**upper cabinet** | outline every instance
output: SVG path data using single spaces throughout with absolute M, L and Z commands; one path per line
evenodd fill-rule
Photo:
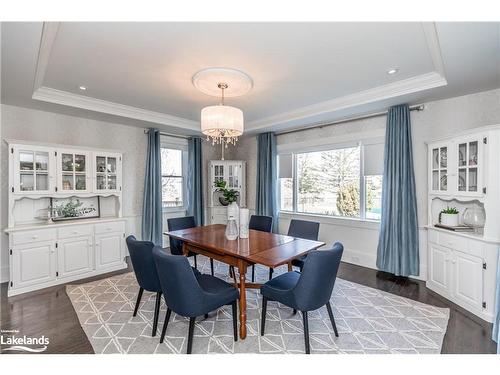
M 209 188 L 211 192 L 209 195 L 209 206 L 212 207 L 221 205 L 219 198 L 221 195 L 215 185 L 215 181 L 226 181 L 226 188 L 236 190 L 239 194 L 237 202 L 240 206 L 245 206 L 246 202 L 245 175 L 246 165 L 245 161 L 225 160 L 212 160 L 209 165 L 210 173 L 210 179 L 208 182 Z
M 32 146 L 14 145 L 10 147 L 12 163 L 12 169 L 14 172 L 11 190 L 12 193 L 28 194 L 34 194 L 38 195 L 53 192 L 55 187 L 54 176 L 55 162 L 53 150 L 44 147 Z
M 94 153 L 94 192 L 116 192 L 121 191 L 121 173 L 118 172 L 121 171 L 121 154 L 113 153 Z
M 484 149 L 487 143 L 487 138 L 480 135 L 472 135 L 465 137 L 457 138 L 444 142 L 433 143 L 429 145 L 429 190 L 431 194 L 442 195 L 465 196 L 481 196 L 485 193 L 486 188 L 483 184 L 483 179 L 485 171 L 485 161 L 483 155 Z
M 110 152 L 73 148 L 66 148 L 55 146 L 50 146 L 10 143 L 10 166 L 9 171 L 10 191 L 18 197 L 29 196 L 58 196 L 98 194 L 116 194 L 121 192 L 122 174 L 122 154 Z

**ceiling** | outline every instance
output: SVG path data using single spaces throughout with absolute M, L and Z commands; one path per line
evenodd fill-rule
M 185 134 L 198 132 L 200 111 L 205 106 L 215 104 L 218 100 L 196 90 L 191 82 L 192 76 L 200 70 L 210 67 L 228 67 L 243 71 L 253 78 L 254 88 L 245 96 L 227 99 L 226 103 L 244 110 L 245 130 L 250 133 L 271 130 L 284 130 L 384 109 L 391 105 L 407 102 L 411 104 L 493 89 L 500 87 L 500 23 L 139 23 L 64 23 L 2 23 L 2 103 L 15 105 L 140 126 L 155 126 L 168 131 Z M 394 76 L 386 74 L 391 67 L 399 70 Z M 87 87 L 86 92 L 79 89 L 82 85 Z

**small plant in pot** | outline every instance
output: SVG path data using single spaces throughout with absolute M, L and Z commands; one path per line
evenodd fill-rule
M 215 180 L 214 185 L 218 188 L 217 191 L 222 193 L 222 197 L 219 197 L 219 202 L 224 206 L 226 206 L 234 202 L 236 202 L 239 195 L 239 192 L 233 189 L 229 189 L 228 190 L 226 181 L 222 180 Z
M 459 218 L 459 211 L 454 207 L 446 207 L 448 208 L 442 210 L 439 215 L 439 222 L 443 225 L 449 226 L 452 227 L 458 226 Z

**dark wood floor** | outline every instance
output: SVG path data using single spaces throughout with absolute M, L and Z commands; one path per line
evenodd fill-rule
M 13 297 L 7 299 L 7 282 L 1 285 L 1 310 L 0 329 L 5 330 L 17 329 L 21 335 L 36 337 L 44 335 L 51 340 L 46 353 L 93 353 L 93 349 L 80 325 L 76 314 L 66 293 L 64 285 L 54 287 Z M 399 278 L 370 269 L 345 263 L 342 263 L 339 273 L 341 278 L 425 303 L 441 307 L 447 307 L 451 310 L 448 328 L 443 345 L 442 353 L 496 353 L 496 345 L 491 339 L 492 325 L 480 319 L 425 287 L 425 283 L 408 279 Z M 82 283 L 112 275 L 108 274 L 98 277 L 79 281 Z M 128 272 L 125 270 L 114 273 Z

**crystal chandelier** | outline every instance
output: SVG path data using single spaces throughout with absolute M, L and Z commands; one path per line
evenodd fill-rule
M 212 145 L 219 144 L 225 145 L 230 144 L 235 145 L 239 136 L 243 135 L 244 125 L 244 120 L 243 113 L 240 109 L 230 106 L 224 105 L 224 91 L 229 87 L 227 83 L 218 83 L 217 86 L 221 91 L 221 102 L 219 105 L 204 107 L 201 112 L 201 130 L 203 134 L 207 136 L 207 140 L 212 142 Z

